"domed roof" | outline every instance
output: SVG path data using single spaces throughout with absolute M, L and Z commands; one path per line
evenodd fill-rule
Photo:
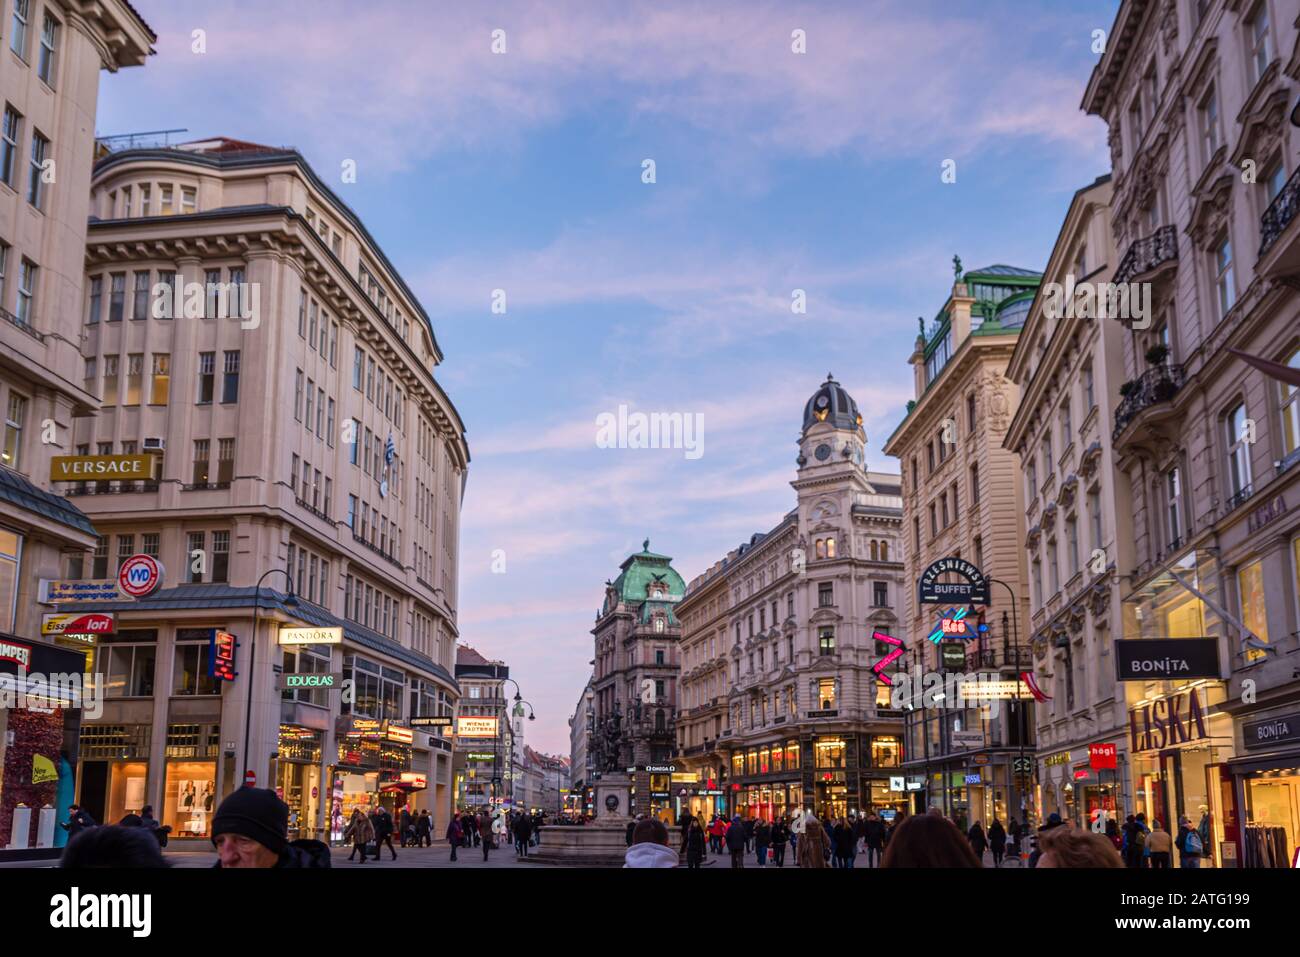
M 827 380 L 808 401 L 805 407 L 802 426 L 804 433 L 812 426 L 820 422 L 827 422 L 835 428 L 855 431 L 861 428 L 862 420 L 855 402 L 845 389 L 828 374 Z

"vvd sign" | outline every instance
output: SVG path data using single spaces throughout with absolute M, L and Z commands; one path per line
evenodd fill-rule
M 136 554 L 125 560 L 121 566 L 119 573 L 119 589 L 134 598 L 146 597 L 161 585 L 164 569 L 160 562 L 148 555 Z

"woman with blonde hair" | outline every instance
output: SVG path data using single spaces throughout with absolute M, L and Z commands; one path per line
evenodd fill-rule
M 797 843 L 797 863 L 800 868 L 827 868 L 828 840 L 821 822 L 809 814 L 804 831 Z
M 1068 827 L 1059 827 L 1040 833 L 1039 840 L 1041 854 L 1037 867 L 1042 868 L 1122 868 L 1125 864 L 1111 841 L 1103 835 Z

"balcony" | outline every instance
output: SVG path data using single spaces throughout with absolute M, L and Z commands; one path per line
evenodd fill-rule
M 1270 278 L 1300 272 L 1300 227 L 1295 224 L 1300 203 L 1300 170 L 1296 170 L 1261 217 L 1261 242 L 1257 272 Z
M 1224 513 L 1225 515 L 1231 512 L 1246 501 L 1252 496 L 1254 491 L 1253 486 L 1248 484 L 1229 498 L 1225 504 Z
M 1183 366 L 1162 364 L 1150 368 L 1136 379 L 1126 383 L 1128 389 L 1116 410 L 1112 441 L 1118 446 L 1122 434 L 1134 426 L 1130 439 L 1140 438 L 1139 432 L 1159 424 L 1172 417 L 1174 411 L 1169 404 L 1183 386 L 1185 379 Z
M 1133 241 L 1121 260 L 1112 280 L 1116 285 L 1134 282 L 1154 282 L 1176 268 L 1178 256 L 1177 234 L 1173 225 L 1160 227 L 1153 235 Z
M 295 497 L 296 504 L 302 508 L 326 522 L 332 525 L 335 524 L 326 513 L 315 507 L 308 501 L 300 497 Z
M 15 326 L 40 343 L 44 343 L 45 339 L 44 335 L 36 332 L 30 323 L 21 319 L 17 316 L 0 306 L 0 318 L 11 325 Z
M 200 482 L 182 485 L 180 490 L 185 492 L 192 491 L 219 490 L 229 490 L 231 482 L 227 481 L 220 481 L 216 482 Z
M 377 546 L 372 544 L 364 538 L 354 532 L 353 537 L 354 542 L 380 556 L 400 570 L 404 572 L 405 568 L 401 563 Z M 300 503 L 308 510 L 325 519 L 325 516 L 304 503 Z

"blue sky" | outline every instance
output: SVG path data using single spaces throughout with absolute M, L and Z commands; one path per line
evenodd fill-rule
M 870 467 L 897 470 L 879 450 L 912 396 L 909 357 L 919 315 L 931 318 L 947 295 L 954 252 L 969 269 L 997 262 L 1042 269 L 1072 193 L 1108 169 L 1104 124 L 1077 109 L 1093 63 L 1092 30 L 1110 30 L 1117 0 L 833 3 L 569 3 L 227 2 L 136 0 L 160 40 L 148 66 L 101 77 L 99 134 L 171 128 L 297 147 L 363 220 L 425 305 L 447 358 L 437 375 L 466 420 L 472 459 L 463 515 L 459 620 L 463 641 L 508 663 L 538 716 L 528 729 L 533 747 L 568 754 L 568 720 L 588 674 L 594 612 L 619 563 L 648 536 L 688 581 L 753 532 L 770 528 L 793 504 L 794 459 L 803 403 L 830 371 L 855 395 L 866 421 Z M 595 417 L 618 408 L 703 414 L 704 456 L 691 460 L 680 450 L 597 448 Z M 792 290 L 806 290 L 807 314 L 791 312 Z M 493 289 L 506 291 L 506 314 L 489 311 Z M 341 183 L 341 163 L 356 160 L 357 182 Z M 944 160 L 956 160 L 956 183 L 940 181 Z M 805 31 L 807 53 L 791 52 L 794 29 Z M 505 54 L 491 53 L 494 29 L 505 30 Z M 644 159 L 655 160 L 656 183 L 641 182 Z M 493 550 L 505 550 L 506 573 L 492 572 Z M 206 53 L 194 53 L 194 30 L 205 30 Z

